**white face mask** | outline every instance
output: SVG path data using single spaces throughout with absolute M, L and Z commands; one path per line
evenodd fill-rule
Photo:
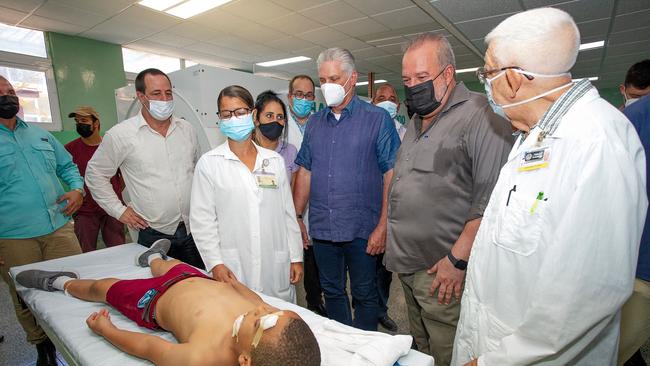
M 325 99 L 327 105 L 331 107 L 335 107 L 340 105 L 350 91 L 346 93 L 344 88 L 347 84 L 351 78 L 351 73 L 344 85 L 342 86 L 336 83 L 325 83 L 321 85 L 321 90 Z
M 174 109 L 174 99 L 167 101 L 149 100 L 149 106 L 148 110 L 152 117 L 159 121 L 165 121 L 170 118 L 173 113 Z
M 567 83 L 555 88 L 540 94 L 524 100 L 510 104 L 500 105 L 494 104 L 502 109 L 512 108 L 513 107 L 528 103 L 563 89 L 570 85 L 575 83 L 571 81 Z M 550 78 L 566 76 L 570 76 L 570 73 L 550 74 L 540 74 L 523 70 L 515 69 L 510 69 L 513 71 L 524 75 L 528 75 L 536 77 L 546 78 Z M 492 86 L 492 81 L 506 74 L 505 70 L 500 73 L 492 78 L 486 80 L 486 84 L 491 90 Z

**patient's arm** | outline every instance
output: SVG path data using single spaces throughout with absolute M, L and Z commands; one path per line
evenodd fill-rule
M 103 337 L 122 351 L 137 357 L 149 360 L 156 365 L 177 365 L 181 364 L 188 365 L 195 364 L 191 361 L 195 352 L 191 352 L 189 344 L 177 344 L 169 342 L 159 337 L 147 334 L 122 330 L 114 326 L 110 319 L 108 310 L 103 309 L 98 313 L 91 314 L 87 321 L 88 326 L 97 334 Z

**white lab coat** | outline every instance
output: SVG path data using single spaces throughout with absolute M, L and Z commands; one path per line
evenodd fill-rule
M 295 119 L 292 113 L 289 113 L 287 122 L 288 126 L 288 142 L 296 147 L 299 153 L 301 148 L 304 136 L 297 124 L 298 123 Z M 308 233 L 309 229 L 309 224 L 308 220 L 309 212 L 309 205 L 308 202 L 303 212 L 303 221 Z M 311 237 L 310 239 L 310 246 L 311 244 Z
M 550 165 L 546 168 L 524 172 L 518 171 L 523 153 L 533 147 L 541 130 L 535 127 L 521 146 L 516 142 L 495 186 L 472 249 L 455 341 L 452 365 L 462 365 L 478 356 L 479 365 L 614 365 L 616 361 L 621 307 L 632 291 L 640 239 L 648 201 L 645 192 L 645 164 L 644 151 L 632 124 L 592 88 L 572 106 L 553 135 L 545 138 L 541 146 L 550 145 Z M 544 192 L 544 198 L 531 213 L 539 192 Z
M 256 146 L 258 152 L 254 171 L 261 171 L 264 161 L 269 162 L 264 171 L 275 174 L 279 188 L 259 188 L 254 175 L 237 157 L 230 149 L 227 142 L 203 155 L 197 163 L 192 188 L 190 218 L 194 240 L 207 269 L 212 270 L 216 265 L 224 264 L 233 272 L 239 281 L 256 291 L 288 301 L 295 302 L 295 288 L 290 283 L 290 263 L 302 262 L 303 258 L 301 238 L 283 158 L 275 152 Z

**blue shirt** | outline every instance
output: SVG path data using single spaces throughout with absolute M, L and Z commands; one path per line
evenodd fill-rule
M 376 226 L 381 212 L 383 188 L 383 174 L 393 168 L 400 141 L 392 120 L 386 111 L 362 100 L 355 96 L 343 110 L 338 121 L 328 106 L 310 117 L 296 163 L 311 172 L 311 180 L 309 206 L 310 235 L 316 239 L 337 242 L 346 242 L 358 238 L 367 239 Z
M 72 189 L 83 188 L 83 181 L 76 166 L 62 144 L 46 131 L 17 119 L 16 129 L 12 131 L 0 123 L 0 238 L 10 238 L 15 239 L 30 238 L 48 234 L 58 229 L 71 219 L 60 212 L 67 202 L 56 203 L 57 199 L 65 192 L 57 176 Z
M 648 154 L 650 151 L 650 95 L 647 95 L 631 105 L 625 108 L 623 112 L 630 120 L 638 133 L 646 154 L 646 188 L 648 196 L 650 196 L 650 190 L 647 188 L 650 183 L 650 157 Z M 650 218 L 647 214 L 641 241 L 640 246 L 638 262 L 636 276 L 646 281 L 650 281 Z

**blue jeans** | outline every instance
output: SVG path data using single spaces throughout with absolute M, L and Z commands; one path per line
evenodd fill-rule
M 325 300 L 325 306 L 329 317 L 344 324 L 353 326 L 360 329 L 376 331 L 378 322 L 378 299 L 376 283 L 376 257 L 366 254 L 367 240 L 358 239 L 348 242 L 333 242 L 314 239 L 313 246 Z M 349 270 L 351 291 L 354 305 L 354 322 L 352 319 L 352 315 L 346 289 L 346 274 Z
M 384 255 L 383 253 L 377 256 L 377 262 L 376 269 L 379 311 L 378 317 L 382 318 L 387 315 L 388 309 L 388 303 L 390 288 L 392 280 L 392 272 L 388 271 L 384 265 L 383 260 Z

